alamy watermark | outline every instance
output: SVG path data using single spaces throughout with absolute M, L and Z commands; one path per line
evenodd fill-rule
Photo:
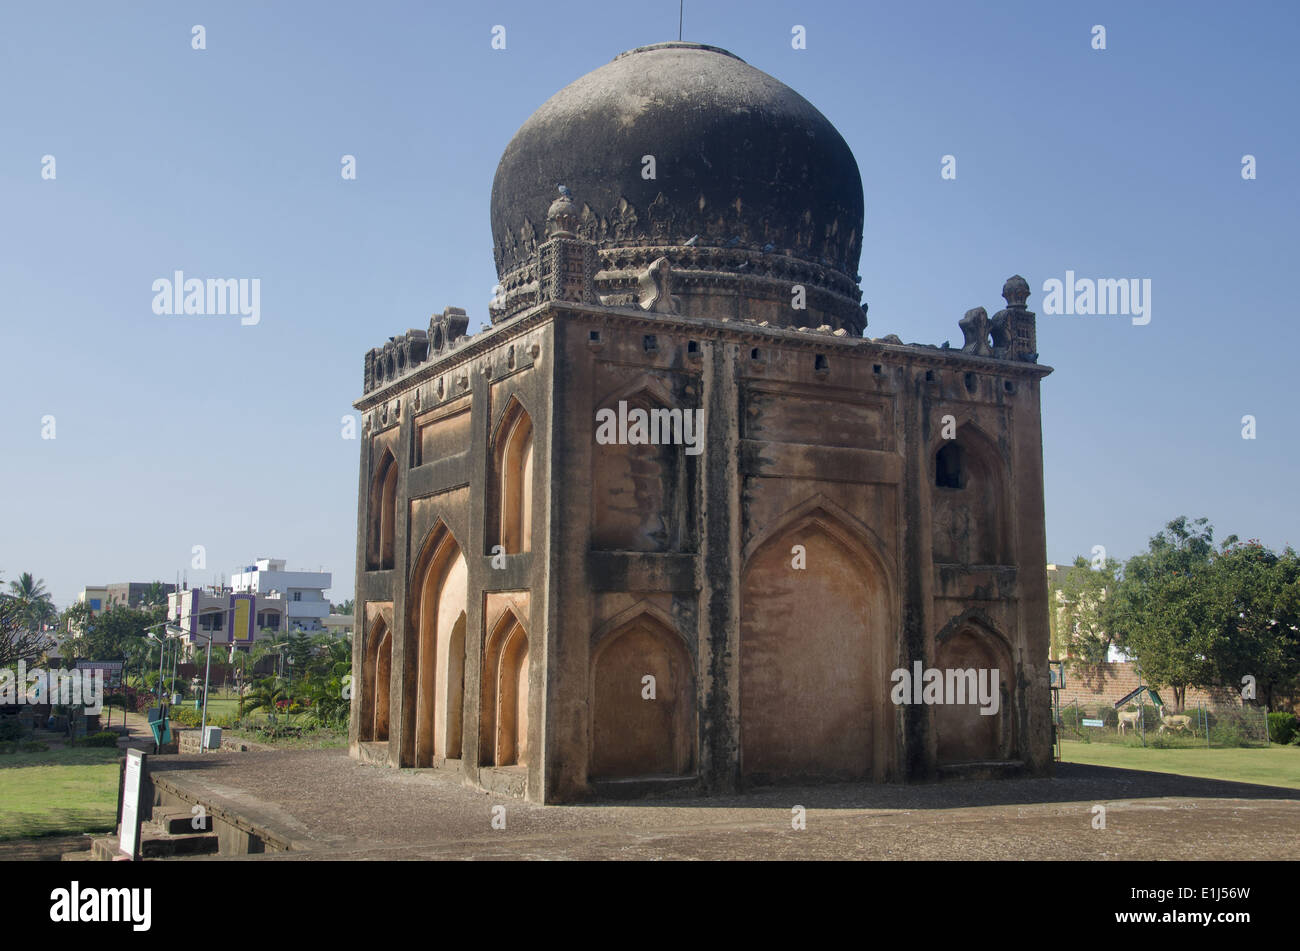
M 895 669 L 890 677 L 892 682 L 891 699 L 895 705 L 908 704 L 980 704 L 980 715 L 997 715 L 1000 706 L 999 669 L 950 668 L 942 670 L 935 668 L 924 668 L 922 661 L 915 661 L 911 672 L 904 668 Z
M 151 304 L 155 315 L 193 315 L 202 316 L 241 315 L 241 324 L 248 326 L 260 323 L 260 278 L 186 279 L 182 271 L 175 271 L 172 278 L 158 278 L 151 284 L 155 295 Z
M 68 706 L 84 706 L 86 713 L 94 715 L 103 712 L 104 674 L 103 669 L 63 669 L 55 670 L 35 669 L 28 671 L 25 661 L 19 661 L 16 669 L 0 668 L 0 704 L 56 704 Z
M 1042 307 L 1046 315 L 1112 316 L 1131 316 L 1133 325 L 1147 325 L 1151 318 L 1151 279 L 1076 278 L 1073 270 L 1066 270 L 1064 281 L 1053 278 L 1044 282 L 1043 291 L 1045 296 Z
M 702 409 L 656 408 L 648 410 L 637 407 L 629 409 L 626 401 L 619 400 L 617 412 L 610 408 L 598 409 L 595 414 L 597 443 L 601 445 L 662 445 L 667 444 L 686 445 L 686 455 L 700 455 L 703 450 L 702 441 L 704 425 Z

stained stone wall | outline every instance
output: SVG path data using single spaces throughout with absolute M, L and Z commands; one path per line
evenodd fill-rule
M 352 755 L 400 766 L 445 768 L 487 789 L 521 790 L 531 800 L 551 802 L 688 784 L 719 793 L 768 782 L 843 779 L 896 781 L 932 778 L 944 767 L 993 761 L 1038 774 L 1050 768 L 1046 592 L 1039 383 L 1049 369 L 1030 361 L 820 332 L 568 301 L 549 300 L 472 337 L 454 336 L 426 360 L 370 390 L 356 405 L 365 418 L 358 488 L 358 616 Z M 919 659 L 926 664 L 999 668 L 1000 713 L 892 703 L 890 673 Z M 705 430 L 698 456 L 680 446 L 602 445 L 595 438 L 596 412 L 619 404 L 703 411 Z M 371 537 L 392 518 L 393 564 L 373 566 Z M 956 484 L 938 454 L 951 443 L 962 447 Z M 396 464 L 392 497 L 382 490 Z

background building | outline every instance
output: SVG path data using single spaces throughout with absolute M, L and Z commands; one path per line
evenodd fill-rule
M 238 593 L 269 594 L 273 592 L 282 595 L 285 605 L 287 630 L 324 631 L 323 619 L 330 614 L 330 603 L 323 593 L 331 587 L 332 576 L 330 572 L 286 571 L 286 560 L 263 558 L 231 575 L 231 590 Z
M 91 616 L 96 616 L 108 607 L 109 590 L 107 586 L 87 586 L 80 594 L 78 601 L 87 605 Z
M 278 592 L 259 595 L 245 592 L 237 593 L 225 587 L 189 588 L 168 596 L 168 619 L 187 633 L 183 640 L 188 656 L 196 649 L 203 650 L 210 636 L 213 646 L 235 650 L 248 651 L 264 630 L 277 631 L 283 629 L 286 610 L 286 601 Z

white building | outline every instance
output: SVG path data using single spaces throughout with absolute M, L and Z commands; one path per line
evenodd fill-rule
M 323 619 L 330 615 L 330 603 L 323 593 L 331 587 L 332 577 L 331 572 L 287 571 L 285 559 L 262 558 L 231 575 L 231 589 L 233 593 L 255 594 L 260 599 L 278 594 L 282 599 L 287 614 L 285 630 L 324 631 Z M 261 626 L 277 629 L 277 625 L 269 623 Z
M 186 632 L 183 639 L 188 657 L 194 647 L 203 648 L 210 640 L 214 645 L 232 650 L 248 651 L 255 640 L 263 636 L 265 631 L 285 630 L 285 619 L 288 601 L 279 592 L 256 594 L 232 591 L 227 588 L 209 587 L 188 589 L 168 595 L 168 620 Z

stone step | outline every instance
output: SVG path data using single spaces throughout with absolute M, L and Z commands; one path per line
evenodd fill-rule
M 141 829 L 140 855 L 144 859 L 163 858 L 177 856 L 217 854 L 219 849 L 218 836 L 213 832 L 188 833 L 179 835 L 162 833 L 147 822 Z M 83 853 L 66 853 L 63 860 L 114 861 L 126 861 L 125 857 L 119 854 L 119 838 L 115 835 L 95 838 L 88 856 L 84 859 L 73 859 L 68 857 Z
M 119 840 L 115 834 L 110 836 L 97 837 L 92 840 L 91 855 L 90 861 L 111 861 L 118 860 Z
M 205 813 L 196 816 L 189 808 L 181 806 L 169 806 L 167 807 L 154 807 L 149 825 L 156 827 L 158 833 L 178 835 L 212 831 L 212 818 Z
M 159 834 L 142 828 L 141 849 L 141 858 L 156 858 L 189 855 L 217 854 L 219 847 L 218 836 L 213 832 L 200 832 L 176 835 L 168 834 Z

